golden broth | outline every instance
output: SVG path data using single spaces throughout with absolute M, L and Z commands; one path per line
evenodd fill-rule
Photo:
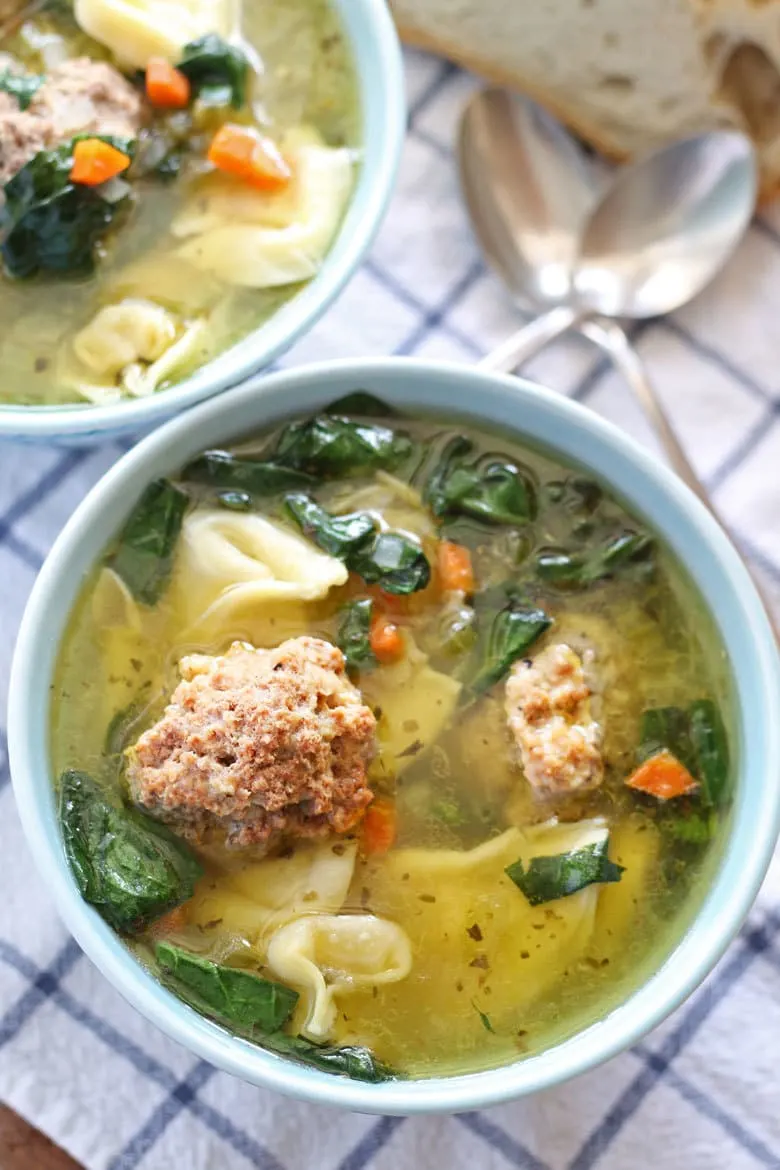
M 617 576 L 576 593 L 537 582 L 532 593 L 556 621 L 528 653 L 533 654 L 552 640 L 593 645 L 602 685 L 596 714 L 604 729 L 605 783 L 595 792 L 540 803 L 535 800 L 511 752 L 500 685 L 458 712 L 450 699 L 465 658 L 443 651 L 440 639 L 442 599 L 434 586 L 400 601 L 393 616 L 407 637 L 407 655 L 400 663 L 357 674 L 356 682 L 378 715 L 380 754 L 369 775 L 377 792 L 394 794 L 398 816 L 398 841 L 384 857 L 358 857 L 343 910 L 378 915 L 402 926 L 412 946 L 412 972 L 399 982 L 339 993 L 333 1042 L 367 1045 L 390 1066 L 415 1077 L 491 1068 L 548 1047 L 600 1018 L 638 986 L 673 949 L 699 904 L 718 859 L 720 832 L 710 848 L 683 860 L 671 854 L 653 802 L 626 791 L 624 781 L 634 766 L 641 715 L 649 707 L 685 705 L 704 696 L 717 701 L 728 722 L 730 691 L 724 656 L 712 624 L 677 563 L 661 547 L 654 576 L 624 580 Z M 178 680 L 176 663 L 187 652 L 222 653 L 236 638 L 264 648 L 305 633 L 336 641 L 340 608 L 361 589 L 354 580 L 317 602 L 273 603 L 222 619 L 198 617 L 210 600 L 202 582 L 186 577 L 181 551 L 165 599 L 153 609 L 130 604 L 115 580 L 101 571 L 84 586 L 61 650 L 53 704 L 52 753 L 55 772 L 71 767 L 106 776 L 105 731 L 116 712 L 139 700 L 127 742 L 155 720 Z M 206 871 L 174 941 L 209 958 L 264 970 L 264 949 L 274 918 L 257 903 L 268 882 L 267 862 L 212 845 L 202 853 Z M 620 881 L 533 907 L 503 872 L 527 849 L 521 830 L 539 834 L 536 848 L 544 854 L 544 822 L 557 814 L 564 834 L 582 818 L 605 817 L 610 829 L 609 857 L 626 868 Z M 547 496 L 574 473 L 541 453 L 467 426 L 478 452 L 504 451 L 533 474 L 542 502 L 532 536 L 458 521 L 451 535 L 470 542 L 479 587 L 508 576 L 522 578 L 536 548 L 569 539 L 577 520 Z M 416 533 L 430 550 L 436 529 L 416 490 L 451 433 L 432 421 L 403 419 L 400 425 L 430 453 L 401 480 L 383 473 L 319 487 L 316 498 L 337 512 L 369 507 L 392 526 Z M 604 507 L 616 521 L 631 520 L 608 496 Z M 155 931 L 133 944 L 144 962 Z M 262 512 L 279 515 L 279 502 L 271 500 Z

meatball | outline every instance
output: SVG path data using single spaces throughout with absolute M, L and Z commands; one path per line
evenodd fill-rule
M 111 135 L 132 139 L 137 137 L 142 119 L 142 100 L 137 90 L 113 67 L 107 63 L 84 57 L 66 61 L 52 69 L 34 96 L 28 108 L 29 115 L 51 122 L 56 141 L 65 141 L 75 134 L 84 132 Z
M 50 121 L 21 111 L 15 99 L 6 93 L 0 91 L 0 184 L 3 185 L 37 153 L 51 145 L 54 139 L 54 130 Z
M 537 795 L 558 795 L 595 788 L 602 782 L 604 769 L 601 753 L 601 727 L 592 717 L 590 710 L 591 691 L 586 681 L 581 660 L 567 644 L 547 646 L 536 658 L 516 662 L 506 683 L 505 702 L 509 728 L 518 746 L 525 775 Z
M 179 663 L 181 678 L 161 719 L 128 751 L 128 776 L 132 797 L 141 807 L 196 843 L 216 830 L 230 847 L 259 846 L 266 850 L 282 841 L 347 833 L 360 819 L 373 796 L 366 782 L 367 765 L 376 751 L 376 719 L 346 675 L 344 655 L 327 641 L 301 636 L 268 651 L 235 642 L 224 656 L 192 655 Z

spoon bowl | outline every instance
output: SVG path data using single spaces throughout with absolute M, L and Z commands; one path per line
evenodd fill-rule
M 457 153 L 461 184 L 472 223 L 486 258 L 505 284 L 515 300 L 525 307 L 548 308 L 565 303 L 571 297 L 574 267 L 578 257 L 582 231 L 599 198 L 600 186 L 594 168 L 589 167 L 581 149 L 557 121 L 535 103 L 496 87 L 476 93 L 463 112 L 458 135 Z
M 736 249 L 747 228 L 755 207 L 758 179 L 753 147 L 742 134 L 715 130 L 663 148 L 619 174 L 587 222 L 582 239 L 574 286 L 577 299 L 591 312 L 614 317 L 641 319 L 670 313 L 696 296 L 716 275 Z

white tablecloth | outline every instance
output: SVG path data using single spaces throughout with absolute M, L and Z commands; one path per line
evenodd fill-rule
M 746 929 L 702 990 L 639 1047 L 577 1081 L 518 1104 L 452 1118 L 378 1120 L 300 1105 L 224 1076 L 169 1041 L 127 1006 L 68 939 L 35 872 L 20 832 L 8 779 L 4 730 L 0 727 L 0 1096 L 92 1170 L 243 1170 L 415 1170 L 444 1166 L 457 1170 L 745 1170 L 780 1166 L 780 874 L 770 878 Z M 461 206 L 451 151 L 457 115 L 472 80 L 434 59 L 412 53 L 406 58 L 411 124 L 396 198 L 372 255 L 336 306 L 284 364 L 332 356 L 398 353 L 471 362 L 517 326 L 519 317 L 497 282 L 482 266 Z M 638 338 L 683 442 L 770 591 L 780 599 L 780 206 L 763 211 L 735 260 L 714 287 L 672 319 L 645 327 Z M 5 709 L 8 672 L 16 628 L 37 569 L 64 520 L 119 452 L 116 445 L 67 452 L 0 443 L 0 711 Z M 623 383 L 584 342 L 571 339 L 543 355 L 527 371 L 557 390 L 575 396 L 651 445 L 649 432 Z

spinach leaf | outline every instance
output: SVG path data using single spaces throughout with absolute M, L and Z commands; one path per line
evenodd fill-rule
M 129 187 L 122 185 L 118 196 L 108 194 L 111 188 L 91 187 L 71 182 L 70 176 L 73 160 L 73 145 L 82 137 L 98 137 L 132 156 L 133 143 L 105 135 L 81 135 L 53 149 L 40 151 L 5 184 L 4 237 L 0 249 L 8 274 L 18 278 L 28 278 L 40 271 L 85 274 L 93 272 L 97 245 L 117 215 L 130 201 Z
M 378 533 L 371 544 L 358 549 L 348 560 L 348 568 L 360 575 L 368 584 L 377 584 L 386 592 L 398 595 L 407 595 L 426 588 L 430 580 L 430 565 L 418 541 L 404 533 L 390 531 Z
M 525 524 L 535 519 L 537 512 L 536 488 L 531 473 L 503 456 L 486 454 L 470 464 L 464 461 L 473 448 L 472 442 L 459 436 L 449 442 L 425 489 L 425 499 L 437 517 L 464 515 L 492 524 L 503 525 Z
M 685 711 L 678 707 L 671 706 L 660 708 L 650 708 L 643 713 L 640 730 L 640 744 L 637 754 L 640 763 L 666 749 L 693 774 L 695 774 L 690 737 L 689 720 Z
M 655 821 L 662 832 L 676 844 L 695 850 L 709 843 L 715 835 L 719 824 L 719 819 L 715 810 L 703 811 L 691 811 L 684 813 L 676 806 L 669 804 L 661 809 Z
M 312 488 L 317 482 L 312 477 L 294 469 L 272 462 L 249 457 L 235 456 L 226 451 L 212 450 L 204 453 L 186 465 L 180 474 L 181 481 L 201 484 L 220 491 L 239 491 L 258 498 L 271 496 L 279 493 Z
M 345 417 L 358 416 L 366 417 L 383 418 L 395 417 L 398 413 L 395 409 L 369 392 L 359 390 L 346 395 L 330 404 L 326 409 L 327 414 Z
M 473 696 L 482 694 L 506 675 L 515 661 L 520 658 L 545 630 L 549 628 L 553 620 L 544 610 L 527 605 L 516 599 L 511 599 L 508 605 L 496 614 L 486 632 L 482 634 L 476 647 L 473 676 L 466 686 L 466 692 Z
M 378 424 L 354 421 L 340 416 L 325 414 L 287 426 L 280 435 L 274 455 L 275 462 L 321 478 L 357 475 L 378 470 L 394 470 L 410 456 L 413 446 L 409 436 Z
M 142 699 L 136 698 L 129 704 L 116 712 L 110 721 L 106 732 L 104 744 L 104 754 L 108 756 L 117 756 L 122 754 L 128 745 L 128 733 L 130 728 L 140 715 L 145 705 Z
M 265 1046 L 281 1054 L 291 1056 L 305 1064 L 333 1074 L 368 1083 L 379 1083 L 396 1078 L 397 1074 L 387 1066 L 378 1060 L 368 1048 L 360 1046 L 349 1046 L 339 1047 L 315 1044 L 300 1036 L 289 1036 L 280 1032 L 264 1040 Z
M 202 96 L 213 105 L 214 88 L 225 88 L 229 95 L 230 102 L 234 108 L 240 108 L 245 104 L 249 66 L 248 58 L 241 49 L 226 42 L 215 33 L 210 33 L 184 46 L 182 57 L 177 67 L 189 79 L 194 96 Z
M 351 602 L 343 607 L 337 637 L 337 644 L 344 654 L 348 670 L 371 670 L 378 664 L 370 644 L 370 631 L 373 603 L 369 598 Z
M 267 980 L 250 972 L 215 963 L 166 942 L 159 942 L 154 949 L 163 982 L 182 999 L 200 1012 L 233 1026 L 243 1034 L 251 1034 L 256 1030 L 265 1035 L 278 1031 L 289 1019 L 299 998 L 298 993 L 280 983 Z
M 607 541 L 590 553 L 571 553 L 564 549 L 546 548 L 538 554 L 536 562 L 536 574 L 540 579 L 563 588 L 585 588 L 600 581 L 613 576 L 632 565 L 648 565 L 656 543 L 648 534 L 626 531 Z
M 285 498 L 286 511 L 299 527 L 325 551 L 343 560 L 347 568 L 361 576 L 368 583 L 380 585 L 383 590 L 396 594 L 407 594 L 425 588 L 430 579 L 430 565 L 419 543 L 411 537 L 397 532 L 377 532 L 374 519 L 367 513 L 354 513 L 341 516 L 333 516 L 303 493 L 292 493 Z
M 505 872 L 524 894 L 531 905 L 536 906 L 574 894 L 593 883 L 614 883 L 619 881 L 625 868 L 609 860 L 607 856 L 608 838 L 565 854 L 534 857 L 526 869 L 520 860 L 507 867 Z
M 44 81 L 44 77 L 40 75 L 13 72 L 9 70 L 0 71 L 0 91 L 6 92 L 17 101 L 21 110 L 26 110 L 35 94 Z
M 120 534 L 117 547 L 107 563 L 120 576 L 136 599 L 147 605 L 154 605 L 163 594 L 167 586 L 184 517 L 188 504 L 188 496 L 168 480 L 157 480 L 146 488 Z
M 202 875 L 201 866 L 188 848 L 162 825 L 131 809 L 113 805 L 102 790 L 86 773 L 69 770 L 60 778 L 59 817 L 65 853 L 83 898 L 94 906 L 110 925 L 123 932 L 134 932 L 142 929 L 155 919 L 192 896 L 195 883 Z
M 348 567 L 352 558 L 362 549 L 373 543 L 376 534 L 375 521 L 368 513 L 353 513 L 340 516 L 333 516 L 303 493 L 293 493 L 286 496 L 285 507 L 288 514 L 307 536 L 314 540 L 324 551 L 343 560 Z
M 704 699 L 692 703 L 688 711 L 690 741 L 694 762 L 693 773 L 700 781 L 702 798 L 705 803 L 716 807 L 722 805 L 726 797 L 729 778 L 729 747 L 725 728 L 718 706 L 710 700 Z

